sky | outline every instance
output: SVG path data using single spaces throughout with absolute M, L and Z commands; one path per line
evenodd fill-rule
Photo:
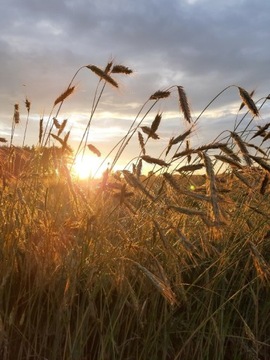
M 270 13 L 270 0 L 264 0 L 55 0 L 0 0 L 1 8 L 0 38 L 0 136 L 9 140 L 15 102 L 20 105 L 20 122 L 15 129 L 14 144 L 21 145 L 27 114 L 24 104 L 26 97 L 31 103 L 26 143 L 30 145 L 37 145 L 39 119 L 48 120 L 55 100 L 67 87 L 74 74 L 81 66 L 93 64 L 103 69 L 109 61 L 127 66 L 134 71 L 130 76 L 117 75 L 113 76 L 119 84 L 119 90 L 107 85 L 91 124 L 88 141 L 96 146 L 105 156 L 126 133 L 142 106 L 156 90 L 163 90 L 174 85 L 183 86 L 187 94 L 193 118 L 222 90 L 229 85 L 241 86 L 248 91 L 255 90 L 254 101 L 269 95 L 270 31 L 269 19 Z M 74 79 L 75 91 L 64 103 L 57 118 L 60 122 L 67 117 L 72 146 L 77 147 L 89 119 L 98 77 L 88 69 L 83 68 Z M 210 142 L 224 130 L 232 130 L 241 101 L 236 87 L 231 87 L 220 96 L 201 117 L 192 133 L 191 142 L 198 144 Z M 173 88 L 170 98 L 158 102 L 142 123 L 149 126 L 158 112 L 162 112 L 162 120 L 158 132 L 160 140 L 149 140 L 146 153 L 157 158 L 167 145 L 170 138 L 186 131 L 188 127 L 179 110 L 177 91 Z M 125 161 L 140 154 L 136 134 L 123 155 Z M 269 112 L 266 105 L 259 121 L 266 121 Z M 57 112 L 53 109 L 52 118 Z

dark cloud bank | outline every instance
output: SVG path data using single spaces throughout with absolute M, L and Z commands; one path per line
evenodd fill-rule
M 112 1 L 102 0 L 91 1 L 87 0 L 45 0 L 10 0 L 2 4 L 2 20 L 0 26 L 0 83 L 1 115 L 0 130 L 5 133 L 10 126 L 14 102 L 19 102 L 23 104 L 26 94 L 32 102 L 33 118 L 38 118 L 43 112 L 47 115 L 55 98 L 64 90 L 75 72 L 80 66 L 92 63 L 103 67 L 109 59 L 113 59 L 134 69 L 134 75 L 128 79 L 120 79 L 121 89 L 117 92 L 108 87 L 101 109 L 112 115 L 113 127 L 126 128 L 143 102 L 155 91 L 173 85 L 182 85 L 188 94 L 193 112 L 198 112 L 221 90 L 231 84 L 239 85 L 250 91 L 256 87 L 258 97 L 265 96 L 270 92 L 268 79 L 270 52 L 268 42 L 270 33 L 269 22 L 270 4 L 269 0 L 199 0 L 195 1 L 175 0 L 116 0 Z M 97 79 L 92 73 L 83 69 L 76 78 L 77 92 L 63 110 L 69 116 L 76 122 L 76 113 L 80 115 L 81 126 L 91 106 L 91 99 Z M 210 129 L 202 122 L 197 132 L 202 131 L 198 138 L 209 135 L 210 130 L 220 131 L 230 120 L 233 124 L 234 116 L 230 117 L 231 111 L 239 101 L 237 90 L 232 88 L 224 94 L 212 107 L 220 115 L 217 120 L 213 115 L 206 120 L 212 122 Z M 169 136 L 181 131 L 181 121 L 176 116 L 171 115 L 163 129 L 164 133 Z M 177 98 L 176 93 L 169 104 L 161 106 L 161 110 L 177 113 Z M 103 119 L 94 126 L 99 127 L 105 126 L 104 131 L 109 131 L 108 121 Z

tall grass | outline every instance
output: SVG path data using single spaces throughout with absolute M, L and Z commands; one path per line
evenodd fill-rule
M 4 360 L 29 359 L 115 360 L 240 359 L 270 359 L 270 275 L 269 138 L 268 125 L 255 125 L 253 118 L 258 117 L 268 97 L 255 102 L 246 90 L 239 86 L 239 103 L 248 111 L 237 118 L 234 128 L 220 135 L 210 143 L 197 147 L 193 146 L 191 136 L 197 123 L 202 120 L 205 111 L 217 97 L 236 87 L 231 85 L 216 96 L 195 119 L 188 106 L 188 97 L 183 87 L 177 86 L 153 93 L 141 108 L 126 134 L 112 149 L 114 157 L 111 167 L 105 171 L 102 178 L 85 183 L 78 182 L 73 176 L 72 171 L 75 156 L 88 150 L 99 156 L 101 150 L 88 142 L 92 121 L 107 86 L 119 86 L 115 76 L 131 74 L 132 70 L 124 66 L 109 62 L 104 69 L 89 64 L 77 71 L 90 70 L 98 81 L 87 124 L 78 148 L 73 151 L 70 145 L 71 133 L 65 130 L 66 122 L 58 120 L 61 107 L 65 101 L 72 101 L 73 83 L 77 72 L 65 91 L 55 100 L 49 118 L 40 120 L 40 130 L 37 136 L 38 145 L 32 149 L 12 146 L 18 112 L 16 105 L 11 131 L 11 143 L 0 148 L 1 183 L 0 196 L 0 358 Z M 151 125 L 146 121 L 159 102 L 164 101 L 174 92 L 179 95 L 180 112 L 188 126 L 177 137 L 170 139 L 161 154 L 148 154 L 148 143 L 159 140 L 159 126 L 164 115 L 158 112 Z M 133 161 L 131 170 L 113 171 L 115 166 L 133 136 L 138 139 L 138 155 Z M 143 172 L 146 162 L 153 170 L 146 176 Z M 28 116 L 23 141 L 26 136 Z M 6 139 L 0 138 L 4 145 Z

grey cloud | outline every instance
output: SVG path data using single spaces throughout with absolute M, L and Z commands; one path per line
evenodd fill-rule
M 199 111 L 224 87 L 231 84 L 241 85 L 249 90 L 258 88 L 258 95 L 269 93 L 268 79 L 269 57 L 268 41 L 270 33 L 267 16 L 270 12 L 270 2 L 263 0 L 218 0 L 181 1 L 177 0 L 139 0 L 135 1 L 119 0 L 36 1 L 32 0 L 11 0 L 3 6 L 3 21 L 0 25 L 0 76 L 1 80 L 0 91 L 3 112 L 10 111 L 14 102 L 24 98 L 24 93 L 31 95 L 37 113 L 44 109 L 48 112 L 53 101 L 66 86 L 76 70 L 82 65 L 90 63 L 103 67 L 110 58 L 135 69 L 135 75 L 126 79 L 116 76 L 123 89 L 118 92 L 108 88 L 100 108 L 105 110 L 107 106 L 116 111 L 124 111 L 129 116 L 135 116 L 141 104 L 155 91 L 173 85 L 182 85 L 187 90 L 193 112 Z M 64 111 L 84 111 L 89 108 L 90 98 L 97 80 L 95 75 L 83 70 L 76 79 L 77 91 L 73 99 L 65 105 Z M 213 104 L 213 108 L 227 107 L 238 100 L 237 90 L 231 89 Z M 128 109 L 125 105 L 130 102 L 138 104 L 138 108 Z M 177 112 L 177 97 L 174 93 L 172 105 Z

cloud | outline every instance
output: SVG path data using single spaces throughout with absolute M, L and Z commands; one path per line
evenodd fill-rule
M 49 0 L 45 1 L 25 0 L 10 0 L 2 5 L 2 21 L 0 25 L 0 92 L 2 127 L 7 128 L 10 122 L 14 103 L 20 102 L 22 108 L 26 95 L 32 102 L 33 117 L 37 119 L 43 114 L 48 115 L 55 99 L 63 91 L 78 68 L 83 65 L 92 64 L 103 67 L 110 58 L 135 70 L 134 76 L 128 77 L 114 76 L 120 84 L 120 90 L 107 88 L 101 100 L 98 117 L 104 111 L 115 112 L 113 129 L 125 129 L 126 124 L 130 124 L 143 104 L 154 91 L 175 85 L 182 85 L 186 90 L 193 113 L 200 112 L 217 93 L 230 84 L 240 85 L 250 91 L 256 88 L 258 98 L 269 94 L 268 77 L 270 52 L 267 41 L 269 37 L 268 15 L 270 10 L 270 3 L 263 0 L 254 1 L 250 0 L 139 0 L 135 1 L 127 0 Z M 76 92 L 64 105 L 60 116 L 74 119 L 81 114 L 89 113 L 98 78 L 88 70 L 82 69 L 75 80 Z M 241 101 L 236 88 L 230 88 L 211 107 L 211 111 L 225 111 Z M 179 114 L 177 94 L 173 89 L 171 100 L 160 104 L 158 110 L 173 112 L 175 120 Z M 166 136 L 181 131 L 180 122 L 171 119 L 167 121 Z M 217 130 L 225 123 L 232 110 L 225 117 L 221 116 Z M 105 127 L 110 125 L 100 121 Z M 204 131 L 203 136 L 210 135 Z M 123 119 L 127 119 L 123 127 Z

